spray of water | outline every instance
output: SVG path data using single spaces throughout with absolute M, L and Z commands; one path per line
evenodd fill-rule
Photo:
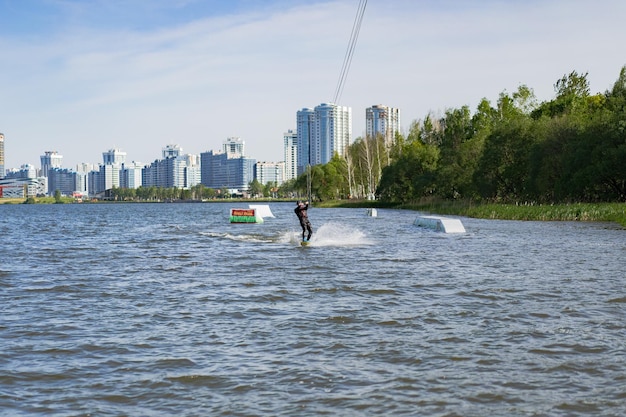
M 322 225 L 315 231 L 311 239 L 309 246 L 323 247 L 326 246 L 357 246 L 374 244 L 371 240 L 367 238 L 361 230 L 338 223 L 330 222 Z M 296 244 L 300 245 L 301 235 L 301 231 L 292 231 L 284 234 L 281 238 L 281 242 Z
M 366 237 L 365 233 L 358 229 L 344 224 L 333 222 L 329 222 L 322 225 L 315 230 L 311 240 L 309 246 L 319 247 L 330 246 L 355 246 L 370 245 L 375 242 Z M 300 246 L 302 235 L 301 230 L 291 229 L 292 230 L 280 232 L 278 235 L 272 236 L 248 233 L 240 234 L 234 234 L 222 232 L 201 232 L 202 235 L 214 238 L 242 242 L 265 243 L 277 243 L 295 245 Z

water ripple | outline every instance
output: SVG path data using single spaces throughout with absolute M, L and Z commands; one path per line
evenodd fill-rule
M 623 231 L 600 224 L 508 222 L 463 219 L 468 234 L 444 235 L 413 228 L 414 212 L 381 210 L 375 220 L 357 209 L 311 209 L 316 233 L 312 247 L 301 248 L 298 243 L 299 228 L 290 204 L 272 204 L 275 217 L 260 225 L 229 225 L 227 204 L 119 204 L 111 205 L 0 206 L 0 227 L 11 246 L 0 246 L 0 415 L 140 415 L 235 415 L 318 416 L 322 415 L 467 416 L 626 416 L 624 385 L 626 381 L 626 313 L 623 308 Z

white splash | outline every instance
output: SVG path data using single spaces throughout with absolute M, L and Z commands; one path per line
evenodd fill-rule
M 322 247 L 325 246 L 356 246 L 373 244 L 374 242 L 367 238 L 361 230 L 351 227 L 347 225 L 333 222 L 322 224 L 316 231 L 315 229 L 309 245 L 310 246 Z M 299 243 L 301 237 L 301 233 L 296 233 L 294 236 L 294 240 Z

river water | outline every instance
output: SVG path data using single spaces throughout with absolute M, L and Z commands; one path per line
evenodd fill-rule
M 378 209 L 378 217 L 367 216 L 364 209 L 309 209 L 315 233 L 309 248 L 298 245 L 299 226 L 291 203 L 269 204 L 274 216 L 261 224 L 229 224 L 229 209 L 248 206 L 235 203 L 195 204 L 0 205 L 0 415 L 21 416 L 523 416 L 626 416 L 626 232 L 614 224 L 498 221 L 461 218 L 467 233 L 445 234 L 413 226 L 417 212 Z

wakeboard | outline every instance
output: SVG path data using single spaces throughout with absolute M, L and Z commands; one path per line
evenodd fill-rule
M 308 246 L 310 243 L 310 241 L 301 241 L 301 246 Z

